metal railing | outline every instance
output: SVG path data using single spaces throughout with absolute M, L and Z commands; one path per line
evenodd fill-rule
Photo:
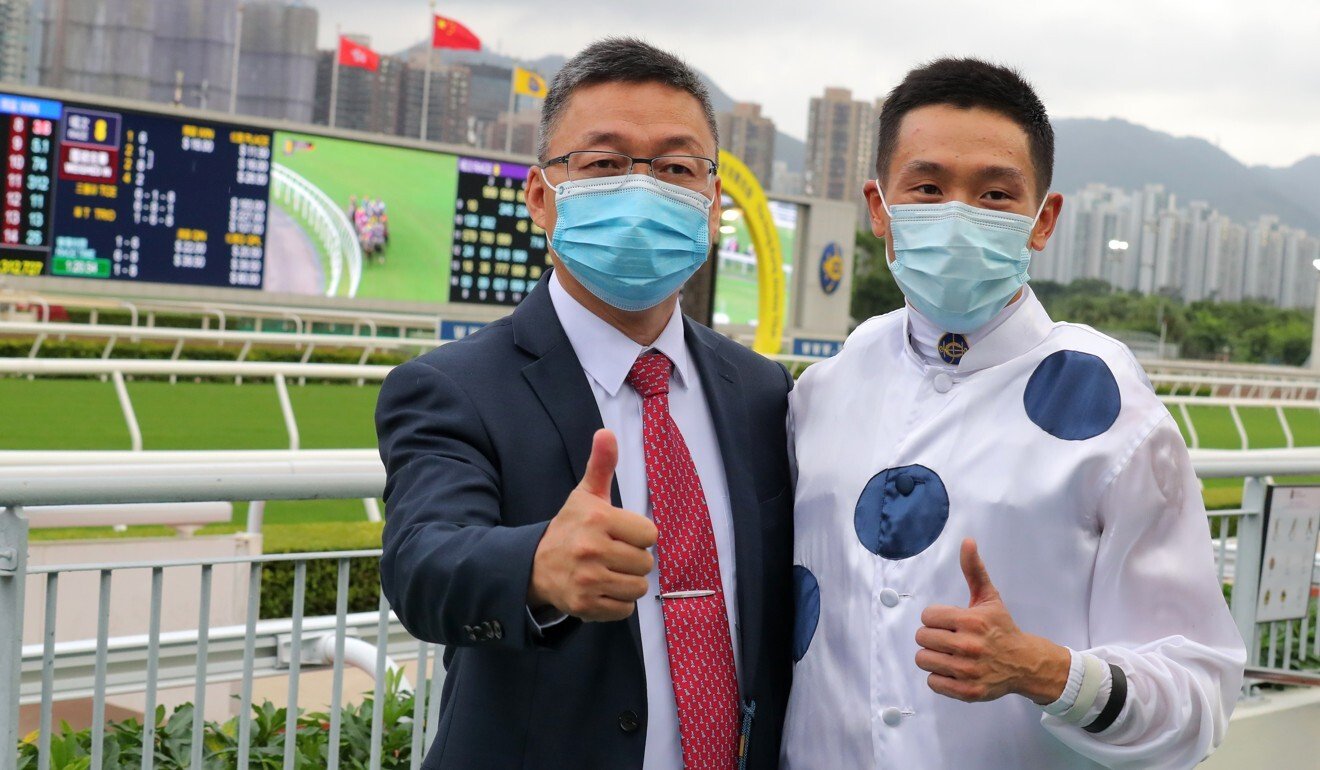
M 375 644 L 376 703 L 383 695 L 382 680 L 390 659 L 419 661 L 413 722 L 426 728 L 412 731 L 413 766 L 417 767 L 434 733 L 441 673 L 426 677 L 426 659 L 438 660 L 438 651 L 406 636 L 380 597 L 376 613 L 348 613 L 347 601 L 352 558 L 379 558 L 379 550 L 202 559 L 32 566 L 27 563 L 27 522 L 21 510 L 26 506 L 90 503 L 153 503 L 198 500 L 357 498 L 380 495 L 385 471 L 375 457 L 316 456 L 291 451 L 274 463 L 218 462 L 215 456 L 203 467 L 157 462 L 131 467 L 109 463 L 90 467 L 78 475 L 41 473 L 41 466 L 28 466 L 27 473 L 0 473 L 0 690 L 21 695 L 0 700 L 0 745 L 16 746 L 19 704 L 40 703 L 39 751 L 50 745 L 52 702 L 72 692 L 93 697 L 92 737 L 95 748 L 106 730 L 105 697 L 141 682 L 150 714 L 156 687 L 192 683 L 196 706 L 192 730 L 196 738 L 204 728 L 205 687 L 212 682 L 239 681 L 242 688 L 238 725 L 240 752 L 248 751 L 252 678 L 277 671 L 289 677 L 286 735 L 296 734 L 300 675 L 310 661 L 332 669 L 330 767 L 337 766 L 337 731 L 342 696 L 345 650 L 353 634 Z M 1311 676 L 1294 674 L 1320 662 L 1320 650 L 1287 641 L 1307 638 L 1317 622 L 1314 612 L 1298 622 L 1256 624 L 1255 616 L 1259 582 L 1266 475 L 1320 475 L 1319 449 L 1193 452 L 1193 463 L 1202 478 L 1248 476 L 1242 509 L 1213 512 L 1209 517 L 1222 577 L 1233 582 L 1232 613 L 1251 650 L 1250 666 L 1268 665 L 1259 680 L 1286 675 L 1309 683 Z M 96 638 L 60 643 L 55 622 L 61 576 L 90 572 L 98 577 Z M 114 576 L 131 570 L 151 571 L 151 595 L 147 633 L 111 638 L 108 623 Z M 160 632 L 160 591 L 166 570 L 199 569 L 197 629 L 181 633 Z M 210 628 L 211 577 L 217 568 L 236 565 L 248 570 L 245 624 Z M 291 616 L 284 622 L 258 619 L 262 567 L 275 562 L 292 562 L 295 571 Z M 325 559 L 336 564 L 336 615 L 312 620 L 304 616 L 308 564 Z M 45 583 L 45 611 L 41 644 L 22 645 L 27 579 Z M 381 709 L 373 709 L 370 767 L 380 767 Z M 0 751 L 0 770 L 12 768 L 12 753 Z M 294 741 L 287 741 L 284 767 L 292 767 Z M 1281 639 L 1279 655 L 1271 644 L 1262 656 L 1262 640 Z M 93 752 L 92 768 L 100 768 L 104 756 Z M 204 748 L 194 739 L 194 760 Z
M 437 319 L 434 313 L 414 313 L 271 304 L 265 296 L 251 303 L 198 300 L 136 298 L 129 300 L 91 295 L 40 293 L 10 290 L 0 292 L 0 305 L 31 306 L 42 308 L 38 316 L 41 321 L 50 321 L 50 309 L 55 306 L 88 310 L 90 323 L 97 323 L 100 312 L 127 311 L 130 315 L 130 326 L 152 328 L 156 313 L 197 317 L 202 329 L 209 329 L 213 319 L 222 332 L 237 319 L 252 319 L 259 330 L 264 319 L 292 323 L 297 332 L 309 331 L 315 323 L 352 327 L 357 334 L 363 329 L 374 337 L 382 326 L 399 329 L 402 337 L 412 332 L 437 333 Z
M 348 335 L 304 332 L 300 333 L 221 330 L 179 327 L 141 326 L 40 322 L 0 322 L 0 336 L 31 337 L 33 341 L 27 357 L 35 360 L 48 339 L 73 337 L 107 341 L 99 357 L 110 360 L 120 339 L 174 342 L 174 347 L 169 360 L 182 360 L 186 343 L 213 343 L 218 347 L 230 346 L 240 348 L 236 361 L 243 363 L 255 345 L 295 348 L 302 351 L 301 363 L 308 363 L 316 348 L 354 348 L 363 350 L 359 362 L 364 365 L 373 352 L 396 351 L 414 354 L 426 351 L 443 343 L 430 337 L 382 337 L 371 335 Z

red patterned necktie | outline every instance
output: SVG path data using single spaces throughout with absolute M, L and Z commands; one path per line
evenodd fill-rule
M 654 522 L 658 530 L 657 552 L 660 588 L 662 599 L 662 610 L 685 770 L 729 770 L 735 765 L 738 734 L 738 688 L 729 626 L 715 540 L 706 499 L 690 452 L 669 410 L 668 393 L 673 362 L 661 353 L 651 352 L 638 357 L 626 380 L 643 398 L 643 434 L 646 475 Z

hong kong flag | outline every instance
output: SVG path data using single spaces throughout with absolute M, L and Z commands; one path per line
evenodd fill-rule
M 339 43 L 338 63 L 343 66 L 360 68 L 375 72 L 379 69 L 380 61 L 380 55 L 367 46 L 358 43 L 345 36 L 340 35 Z

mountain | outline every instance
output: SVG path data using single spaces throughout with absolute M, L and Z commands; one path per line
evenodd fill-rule
M 1260 166 L 1254 167 L 1253 171 L 1265 178 L 1271 180 L 1277 188 L 1294 200 L 1313 209 L 1320 209 L 1320 155 L 1312 155 L 1287 168 L 1275 168 Z M 1308 228 L 1315 232 L 1315 228 Z
M 1160 184 L 1177 196 L 1180 205 L 1200 199 L 1243 225 L 1265 214 L 1276 214 L 1283 223 L 1320 235 L 1320 155 L 1311 156 L 1287 168 L 1249 167 L 1203 138 L 1174 136 L 1119 119 L 1066 119 L 1055 120 L 1056 158 L 1054 189 L 1067 195 L 1095 182 L 1136 190 L 1147 184 Z M 555 54 L 527 62 L 488 51 L 444 51 L 438 52 L 437 58 L 444 62 L 486 64 L 508 67 L 518 64 L 535 70 L 550 80 L 567 59 Z M 805 143 L 781 131 L 777 132 L 775 158 L 786 163 L 790 171 L 802 171 L 805 163 Z M 736 100 L 705 73 L 699 73 L 710 91 L 715 111 L 729 111 Z M 429 43 L 424 41 L 399 54 L 425 51 Z
M 1097 182 L 1135 190 L 1153 182 L 1176 194 L 1180 205 L 1200 199 L 1242 224 L 1265 214 L 1275 214 L 1286 224 L 1320 234 L 1320 157 L 1312 156 L 1288 168 L 1248 167 L 1204 139 L 1192 137 L 1177 137 L 1118 119 L 1055 119 L 1056 165 L 1053 188 L 1068 195 L 1089 183 Z

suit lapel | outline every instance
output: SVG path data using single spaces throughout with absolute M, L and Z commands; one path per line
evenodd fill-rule
M 750 437 L 738 370 L 719 352 L 724 340 L 709 332 L 701 334 L 690 319 L 684 318 L 688 347 L 695 360 L 704 393 L 709 406 L 723 462 L 730 499 L 730 513 L 733 521 L 738 613 L 740 632 L 738 642 L 741 652 L 744 695 L 749 682 L 754 682 L 759 653 L 758 632 L 763 611 L 762 580 L 762 532 L 753 476 L 746 460 Z
M 544 278 L 514 311 L 515 344 L 536 358 L 522 369 L 522 374 L 555 425 L 567 454 L 575 482 L 583 477 L 590 454 L 594 433 L 604 427 L 597 404 L 584 370 L 554 311 L 547 284 Z M 639 659 L 642 653 L 639 621 L 635 612 L 627 621 Z M 612 505 L 621 508 L 621 496 L 616 478 L 612 485 Z

